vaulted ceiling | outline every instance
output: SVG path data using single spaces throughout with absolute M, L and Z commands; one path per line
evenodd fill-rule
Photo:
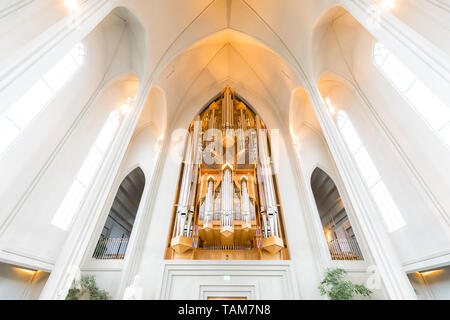
M 336 3 L 331 0 L 303 0 L 287 1 L 285 5 L 280 5 L 277 1 L 247 0 L 170 1 L 159 2 L 134 0 L 126 2 L 126 6 L 144 26 L 146 38 L 148 76 L 155 86 L 161 88 L 165 95 L 167 118 L 174 127 L 185 127 L 209 99 L 220 91 L 224 86 L 229 85 L 248 100 L 272 128 L 289 128 L 292 92 L 305 83 L 298 75 L 310 74 L 309 65 L 311 42 L 316 24 L 321 21 L 319 17 Z M 144 111 L 137 128 L 145 126 L 153 112 Z M 317 124 L 313 112 L 307 112 L 303 115 L 312 116 L 310 123 Z

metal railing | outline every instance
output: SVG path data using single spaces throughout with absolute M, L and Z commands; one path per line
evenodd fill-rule
M 127 238 L 101 238 L 98 242 L 93 254 L 93 258 L 98 259 L 102 259 L 106 260 L 111 259 L 124 259 L 125 254 L 127 247 L 129 239 Z
M 352 239 L 335 239 L 328 242 L 328 246 L 329 248 L 332 260 L 363 260 L 363 256 L 356 240 Z

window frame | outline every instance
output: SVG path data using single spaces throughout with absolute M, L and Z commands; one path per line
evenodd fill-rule
M 350 154 L 358 170 L 358 172 L 372 199 L 376 205 L 377 209 L 388 232 L 391 233 L 396 232 L 407 225 L 405 218 L 399 208 L 386 185 L 377 167 L 360 137 L 347 113 L 343 110 L 336 109 L 337 111 L 335 116 L 333 117 L 337 128 L 345 144 L 345 146 Z M 381 182 L 394 207 L 397 212 L 394 217 L 388 217 L 381 208 L 386 205 L 386 203 L 379 203 L 374 194 L 374 191 Z M 378 179 L 370 186 L 366 178 L 368 176 L 362 172 L 361 166 L 355 156 L 362 150 L 368 155 L 370 166 L 373 166 Z M 353 132 L 359 140 L 360 144 L 354 151 L 351 150 L 347 140 L 341 129 L 346 125 L 350 125 Z M 397 221 L 398 225 L 389 225 L 393 221 Z M 338 123 L 344 119 L 345 119 L 342 124 Z
M 376 41 L 372 48 L 372 62 L 381 75 L 388 81 L 390 85 L 402 98 L 411 108 L 424 123 L 440 141 L 447 149 L 450 149 L 450 138 L 448 142 L 444 137 L 444 134 L 440 134 L 445 130 L 446 126 L 450 128 L 450 120 L 447 121 L 440 129 L 436 129 L 428 119 L 418 109 L 407 95 L 407 92 L 417 83 L 421 84 L 424 88 L 431 92 L 431 94 L 450 110 L 450 106 L 446 104 L 442 100 L 439 96 L 438 96 L 419 79 L 414 72 L 413 72 L 405 65 L 400 61 L 405 69 L 413 75 L 415 79 L 406 91 L 404 92 L 401 91 L 399 86 L 391 79 L 385 71 L 383 71 L 382 67 L 390 55 L 399 60 L 382 42 Z M 384 59 L 383 63 L 378 64 L 376 56 L 376 53 L 375 53 L 379 46 L 381 46 L 387 51 L 387 55 Z
M 112 110 L 108 115 L 107 119 L 104 121 L 102 126 L 84 159 L 78 169 L 76 174 L 66 192 L 50 222 L 50 225 L 65 232 L 69 231 L 84 202 L 96 179 L 99 171 L 100 171 L 106 159 L 110 152 L 111 147 L 116 139 L 124 119 L 118 110 Z M 102 135 L 103 129 L 105 128 L 109 121 L 113 121 L 112 117 L 117 115 L 117 124 L 112 135 L 111 136 L 109 141 L 105 148 L 104 152 L 101 153 L 101 159 L 98 163 L 89 181 L 86 183 L 79 177 L 83 167 L 84 167 L 89 156 L 94 149 L 99 150 L 97 143 L 98 138 Z M 77 183 L 84 187 L 83 194 L 75 208 L 71 217 L 65 217 L 67 221 L 64 221 L 64 211 L 60 212 L 61 209 L 68 199 L 69 193 L 74 185 Z M 58 221 L 63 221 L 62 223 L 58 223 Z

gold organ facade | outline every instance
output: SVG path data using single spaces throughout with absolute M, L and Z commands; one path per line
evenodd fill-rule
M 227 87 L 197 116 L 190 126 L 179 178 L 171 233 L 166 254 L 166 259 L 221 260 L 257 260 L 264 259 L 277 260 L 289 258 L 284 230 L 276 178 L 272 161 L 270 137 L 263 121 L 231 88 Z

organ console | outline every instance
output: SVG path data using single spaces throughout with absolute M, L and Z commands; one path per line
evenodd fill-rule
M 187 259 L 206 260 L 237 259 L 242 260 L 275 259 L 289 259 L 284 233 L 276 179 L 271 159 L 270 140 L 265 124 L 260 118 L 231 88 L 227 87 L 195 118 L 189 129 L 183 162 L 181 168 L 176 200 L 172 230 L 166 253 L 166 259 Z

